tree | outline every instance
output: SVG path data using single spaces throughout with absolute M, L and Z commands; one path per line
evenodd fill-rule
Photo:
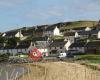
M 6 41 L 5 37 L 0 36 L 0 43 L 5 43 Z

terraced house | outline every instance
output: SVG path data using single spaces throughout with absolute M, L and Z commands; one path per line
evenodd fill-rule
M 16 55 L 14 54 L 21 53 L 28 53 L 29 49 L 35 46 L 36 47 L 43 53 L 45 54 L 46 53 L 52 54 L 66 52 L 70 50 L 71 50 L 72 54 L 74 50 L 75 53 L 89 53 L 91 51 L 92 51 L 91 53 L 98 53 L 99 51 L 99 44 L 98 46 L 100 39 L 100 22 L 99 20 L 98 24 L 93 27 L 90 28 L 90 27 L 75 28 L 71 29 L 68 30 L 68 29 L 63 30 L 62 27 L 67 25 L 69 23 L 60 23 L 52 25 L 45 25 L 30 27 L 31 28 L 24 27 L 20 29 L 8 31 L 3 33 L 1 33 L 1 39 L 5 39 L 2 41 L 0 41 L 0 53 L 10 53 Z

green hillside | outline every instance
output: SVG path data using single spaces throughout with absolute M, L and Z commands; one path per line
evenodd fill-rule
M 92 27 L 96 25 L 97 25 L 98 22 L 96 21 L 77 21 L 73 22 L 66 22 L 66 26 L 65 24 L 62 28 L 62 31 L 64 29 L 68 29 L 81 27 Z
M 98 23 L 98 21 L 87 21 L 83 20 L 85 21 L 80 21 L 66 22 L 62 22 L 54 24 L 49 25 L 51 24 L 45 25 L 39 25 L 38 24 L 38 29 L 45 29 L 45 26 L 50 28 L 51 29 L 55 28 L 55 26 L 57 26 L 61 29 L 59 30 L 66 31 L 68 29 L 76 28 L 85 27 L 93 27 L 97 25 Z M 20 30 L 22 30 L 22 32 L 27 33 L 32 33 L 36 30 L 35 29 L 37 26 L 34 26 L 30 27 L 23 27 L 19 29 L 11 30 L 6 32 L 14 32 Z M 37 30 L 37 31 L 38 31 L 39 30 Z

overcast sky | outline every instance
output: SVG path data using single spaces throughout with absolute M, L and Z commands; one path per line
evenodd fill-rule
M 0 32 L 3 32 L 8 30 L 15 29 L 20 27 L 29 26 L 45 24 L 50 24 L 60 22 L 66 21 L 70 21 L 87 20 L 99 20 L 100 18 L 100 0 L 0 0 Z

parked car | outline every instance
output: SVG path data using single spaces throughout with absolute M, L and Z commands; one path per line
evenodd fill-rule
M 60 58 L 64 58 L 68 55 L 65 53 L 60 53 L 58 57 Z

